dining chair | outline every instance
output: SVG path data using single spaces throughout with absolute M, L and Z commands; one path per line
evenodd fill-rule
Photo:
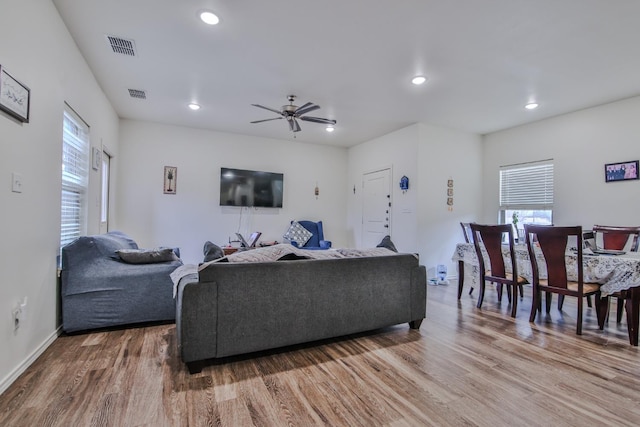
M 497 284 L 498 300 L 501 301 L 503 286 L 507 284 L 507 291 L 508 299 L 511 304 L 511 317 L 516 317 L 518 289 L 527 280 L 517 275 L 517 266 L 514 248 L 514 241 L 513 228 L 511 224 L 495 225 L 483 225 L 471 223 L 472 238 L 479 264 L 480 277 L 477 307 L 481 308 L 485 293 L 486 281 Z M 511 266 L 511 273 L 507 272 L 505 261 L 503 256 L 502 247 L 505 237 L 508 242 Z M 486 250 L 489 260 L 489 269 L 485 265 L 485 261 L 483 256 L 482 247 Z
M 631 242 L 629 250 L 634 252 L 638 251 L 640 230 L 640 226 L 614 226 L 594 225 L 593 227 L 594 237 L 597 243 L 600 235 L 603 244 L 602 249 L 624 250 L 630 240 Z
M 533 288 L 533 299 L 530 317 L 530 322 L 534 322 L 537 312 L 542 311 L 542 292 L 546 292 L 546 313 L 550 312 L 552 297 L 553 293 L 563 296 L 572 296 L 578 298 L 578 307 L 576 333 L 582 335 L 583 311 L 583 303 L 586 296 L 594 295 L 599 328 L 603 328 L 604 322 L 600 320 L 606 316 L 606 305 L 608 305 L 608 298 L 600 298 L 600 284 L 594 283 L 585 283 L 583 273 L 583 238 L 581 226 L 558 227 L 554 226 L 525 225 L 525 234 L 529 256 L 532 266 Z M 577 240 L 576 254 L 577 260 L 576 264 L 570 263 L 571 268 L 575 268 L 576 281 L 568 280 L 567 261 L 567 245 L 571 237 Z M 536 257 L 536 245 L 542 250 L 543 259 Z M 546 270 L 547 274 L 546 278 L 541 277 L 541 272 Z
M 471 223 L 460 222 L 460 225 L 463 231 L 463 235 L 466 243 L 473 243 L 472 232 L 470 225 Z
M 460 225 L 462 229 L 464 238 L 466 243 L 473 243 L 472 231 L 471 230 L 470 223 L 460 222 Z M 459 276 L 458 285 L 458 299 L 460 299 L 462 293 L 463 283 L 463 278 Z M 473 293 L 474 288 L 471 286 L 469 290 L 469 296 Z M 462 269 L 460 266 L 459 270 L 459 274 L 461 274 Z
M 629 249 L 632 252 L 637 252 L 639 245 L 640 226 L 617 226 L 593 225 L 594 242 L 602 241 L 602 249 L 615 250 L 623 250 L 630 242 Z M 624 309 L 626 292 L 612 294 L 617 298 L 616 323 L 620 323 L 622 319 Z M 601 235 L 601 239 L 597 238 Z

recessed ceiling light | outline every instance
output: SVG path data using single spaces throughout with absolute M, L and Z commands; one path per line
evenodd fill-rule
M 192 110 L 196 111 L 200 109 L 202 107 L 198 104 L 194 103 L 190 103 L 189 105 L 188 103 L 188 107 Z
M 415 85 L 420 85 L 426 82 L 427 81 L 426 77 L 422 76 L 416 76 L 412 79 L 412 83 Z
M 330 125 L 326 127 L 326 131 L 328 132 L 332 132 L 336 129 L 332 126 Z
M 525 108 L 531 110 L 535 109 L 540 105 L 536 103 L 529 103 L 525 105 Z
M 219 19 L 217 15 L 210 11 L 202 11 L 199 15 L 201 20 L 205 23 L 209 25 L 214 25 L 218 24 L 220 20 Z

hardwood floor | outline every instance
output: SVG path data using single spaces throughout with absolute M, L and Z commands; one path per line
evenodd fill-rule
M 418 331 L 410 330 L 406 324 L 343 339 L 240 358 L 205 367 L 201 374 L 190 375 L 177 354 L 175 325 L 169 324 L 60 337 L 0 398 L 0 426 L 302 426 L 325 425 L 348 426 L 462 426 L 543 426 L 640 425 L 640 352 L 628 343 L 625 322 L 617 326 L 613 317 L 605 331 L 598 331 L 594 309 L 585 309 L 584 336 L 575 335 L 576 306 L 572 298 L 567 298 L 562 314 L 553 306 L 550 316 L 540 315 L 534 325 L 528 322 L 531 288 L 526 288 L 515 319 L 511 319 L 509 304 L 497 304 L 495 291 L 488 286 L 482 310 L 475 309 L 475 294 L 456 301 L 456 285 L 428 287 L 427 317 Z

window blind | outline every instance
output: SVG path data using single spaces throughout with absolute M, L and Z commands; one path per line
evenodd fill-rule
M 89 128 L 83 120 L 69 108 L 65 108 L 63 119 L 62 175 L 61 216 L 61 228 L 60 241 L 61 247 L 71 242 L 78 237 L 86 233 L 86 199 L 88 184 L 89 156 Z
M 554 168 L 552 160 L 500 167 L 500 205 L 501 209 L 552 209 L 553 205 L 554 189 Z

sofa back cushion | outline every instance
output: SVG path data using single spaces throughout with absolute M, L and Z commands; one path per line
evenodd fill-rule
M 63 270 L 92 263 L 99 262 L 118 260 L 120 256 L 115 252 L 121 249 L 138 249 L 136 242 L 124 233 L 117 231 L 113 231 L 102 235 L 82 236 L 62 248 L 62 266 Z
M 119 231 L 112 231 L 102 235 L 88 236 L 86 237 L 94 239 L 96 247 L 103 255 L 110 256 L 114 255 L 117 250 L 124 249 L 139 249 L 137 243 L 129 236 Z

